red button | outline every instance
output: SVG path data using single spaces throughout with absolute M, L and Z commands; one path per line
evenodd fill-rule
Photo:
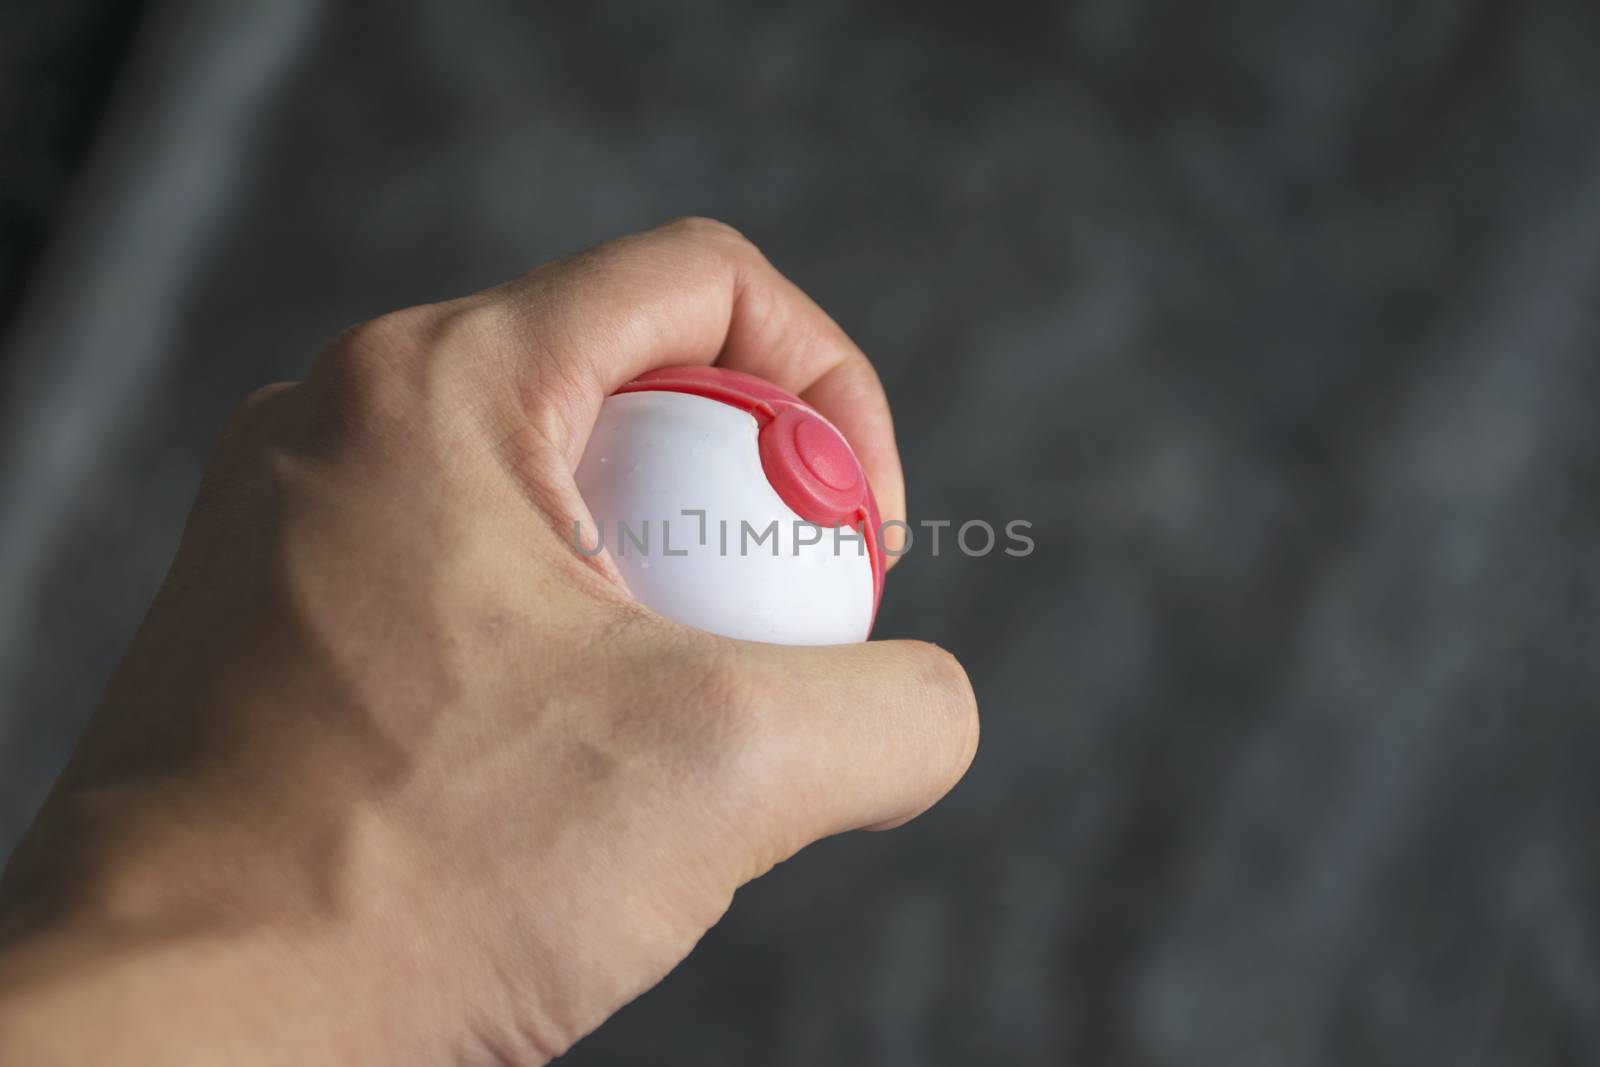
M 867 488 L 847 443 L 818 415 L 797 403 L 779 405 L 776 416 L 759 430 L 758 441 L 763 470 L 781 499 L 802 519 L 823 526 L 849 522 L 860 507 Z
M 794 431 L 794 440 L 797 452 L 808 470 L 820 481 L 831 488 L 843 491 L 853 489 L 860 482 L 857 463 L 847 443 L 829 426 L 817 418 L 807 418 L 797 424 Z

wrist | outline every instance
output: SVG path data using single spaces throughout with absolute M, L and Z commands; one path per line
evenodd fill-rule
M 300 1064 L 377 1062 L 361 1048 L 354 1032 L 329 1031 L 317 1018 L 321 1008 L 304 988 L 299 991 L 275 949 L 243 937 L 201 938 L 170 930 L 117 929 L 89 923 L 53 923 L 0 945 L 0 1062 L 39 1065 L 102 1063 L 186 1065 L 225 1062 L 249 1067 Z
M 0 1063 L 172 1065 L 234 1063 L 246 1066 L 395 1063 L 386 1044 L 398 1034 L 375 1016 L 384 999 L 373 995 L 373 969 L 363 965 L 338 914 L 309 900 L 289 864 L 266 870 L 264 844 L 233 839 L 217 827 L 182 819 L 144 795 L 101 817 L 89 817 L 79 798 L 58 794 L 6 874 L 0 902 Z

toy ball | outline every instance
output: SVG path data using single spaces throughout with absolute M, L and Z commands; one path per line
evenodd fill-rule
M 720 368 L 680 367 L 651 371 L 625 385 L 604 401 L 575 479 L 593 520 L 574 529 L 574 546 L 587 556 L 607 551 L 631 592 L 642 603 L 667 617 L 727 637 L 784 644 L 835 644 L 867 639 L 882 591 L 884 567 L 877 506 L 863 469 L 844 437 L 830 422 L 795 396 L 757 377 Z

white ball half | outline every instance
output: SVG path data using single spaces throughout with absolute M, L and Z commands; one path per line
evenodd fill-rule
M 718 401 L 680 392 L 650 391 L 615 395 L 605 400 L 577 473 L 577 484 L 598 528 L 582 528 L 577 543 L 592 554 L 600 536 L 635 598 L 663 615 L 723 636 L 783 644 L 810 645 L 858 642 L 867 638 L 874 613 L 874 577 L 865 547 L 849 529 L 837 538 L 831 529 L 808 528 L 774 491 L 762 468 L 758 443 L 759 424 L 751 414 Z

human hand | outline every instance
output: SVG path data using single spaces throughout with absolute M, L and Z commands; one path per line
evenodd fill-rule
M 633 603 L 605 555 L 585 560 L 569 544 L 573 520 L 589 520 L 572 475 L 603 397 L 650 367 L 717 360 L 799 393 L 845 432 L 865 466 L 886 519 L 904 519 L 904 491 L 885 398 L 869 363 L 833 323 L 727 226 L 693 219 L 596 248 L 476 296 L 389 314 L 338 337 L 305 382 L 262 389 L 235 416 L 205 477 L 170 574 L 65 774 L 0 881 L 0 1064 L 539 1064 L 555 1056 L 669 971 L 724 912 L 735 889 L 822 835 L 897 825 L 927 808 L 963 774 L 977 746 L 977 714 L 964 671 L 946 652 L 910 641 L 806 649 L 728 641 L 670 622 Z

